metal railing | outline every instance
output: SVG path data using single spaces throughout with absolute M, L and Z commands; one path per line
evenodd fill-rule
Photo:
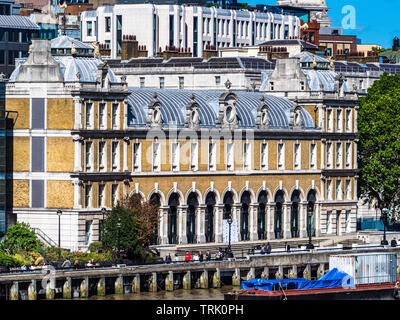
M 57 247 L 58 246 L 56 242 L 54 241 L 41 230 L 42 229 L 36 228 L 32 228 L 32 229 L 39 238 L 40 238 L 46 243 L 51 246 Z

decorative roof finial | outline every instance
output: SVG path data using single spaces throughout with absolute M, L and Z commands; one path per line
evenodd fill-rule
M 229 80 L 229 79 L 225 82 L 225 86 L 227 90 L 230 90 L 232 84 Z
M 74 55 L 77 53 L 77 52 L 73 41 L 72 43 L 71 54 Z

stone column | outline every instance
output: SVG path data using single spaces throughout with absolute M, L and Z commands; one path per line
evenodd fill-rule
M 89 278 L 87 277 L 85 277 L 82 281 L 80 285 L 80 297 L 83 298 L 87 298 L 89 295 Z
M 290 221 L 290 205 L 289 203 L 285 203 L 282 205 L 283 217 L 283 238 L 286 239 L 291 238 Z
M 232 219 L 237 219 L 238 231 L 237 229 L 238 235 L 238 240 L 241 241 L 242 241 L 241 234 L 240 229 L 241 231 L 241 209 L 242 205 L 239 203 L 237 204 L 233 204 L 232 207 Z M 232 228 L 232 233 L 233 235 L 233 231 L 234 232 Z
M 239 268 L 235 268 L 235 271 L 232 277 L 232 285 L 235 286 L 239 286 L 241 285 L 240 270 Z
M 270 203 L 267 203 L 266 208 L 267 217 L 266 222 L 267 239 L 270 240 L 275 238 L 274 227 L 274 204 Z
M 264 267 L 264 269 L 261 275 L 261 278 L 267 280 L 269 279 L 269 267 Z
M 161 244 L 168 244 L 168 207 L 161 207 L 160 209 L 161 213 L 160 224 L 160 231 L 159 229 L 160 234 Z
M 79 180 L 78 178 L 74 178 L 72 184 L 73 182 L 74 188 L 74 209 L 81 209 L 82 207 L 82 201 L 81 188 L 82 184 Z
M 257 224 L 258 208 L 258 204 L 256 203 L 252 204 L 251 203 L 249 210 L 249 225 L 250 241 L 258 240 L 258 234 L 257 230 L 258 226 Z
M 216 271 L 213 276 L 213 288 L 221 288 L 220 270 L 219 268 L 218 268 L 216 268 Z
M 204 205 L 199 205 L 196 209 L 196 239 L 197 243 L 205 243 L 206 239 L 205 238 L 205 216 L 206 206 Z
M 173 272 L 174 271 L 169 271 L 168 274 L 165 279 L 165 291 L 174 291 Z
M 343 211 L 341 210 L 336 210 L 336 222 L 337 226 L 336 226 L 338 233 L 338 235 L 342 235 L 343 233 L 343 223 L 342 225 L 343 217 Z
M 177 208 L 178 219 L 178 244 L 186 244 L 187 242 L 187 236 L 186 232 L 187 228 L 187 210 L 188 206 L 182 205 Z
M 123 291 L 123 279 L 122 275 L 119 275 L 116 279 L 114 285 L 115 290 L 115 294 L 121 294 L 125 293 Z
M 74 135 L 73 137 L 74 145 L 74 172 L 78 172 L 82 171 L 82 146 L 83 138 L 78 135 Z
M 14 281 L 12 285 L 10 291 L 10 300 L 19 300 L 19 285 L 17 281 Z
M 105 296 L 106 290 L 105 281 L 105 277 L 101 277 L 98 282 L 97 285 L 97 296 Z
M 138 274 L 136 274 L 132 282 L 132 293 L 140 293 L 140 275 Z
M 157 292 L 157 274 L 158 273 L 154 272 L 152 274 L 149 290 L 151 292 Z
M 70 277 L 67 277 L 64 283 L 63 288 L 63 298 L 66 299 L 71 299 L 72 297 L 72 281 Z
M 83 100 L 82 99 L 78 97 L 74 97 L 73 101 L 74 101 L 75 112 L 74 113 L 74 129 L 77 130 L 81 129 L 82 127 L 82 104 Z
M 220 243 L 221 243 L 223 239 L 222 234 L 222 225 L 223 211 L 224 205 L 222 204 L 216 204 L 214 208 L 215 211 L 214 216 L 214 228 L 215 238 L 215 242 Z
M 127 129 L 128 127 L 128 99 L 125 99 L 123 103 L 123 115 L 124 117 L 123 122 L 123 130 Z
M 289 270 L 288 278 L 293 279 L 297 278 L 297 265 L 293 265 L 290 271 Z
M 278 279 L 283 279 L 283 268 L 284 267 L 280 266 L 279 265 L 278 270 L 275 274 L 275 278 Z
M 46 287 L 45 292 L 46 290 L 46 299 L 49 300 L 53 300 L 55 297 L 55 289 L 52 285 L 51 281 L 48 281 Z
M 184 276 L 183 279 L 183 289 L 188 290 L 192 289 L 191 288 L 191 272 L 189 271 L 187 271 Z
M 255 277 L 255 268 L 253 267 L 251 268 L 250 269 L 247 275 L 247 280 L 254 279 Z
M 315 236 L 317 237 L 321 236 L 321 205 L 320 203 L 316 203 L 314 209 L 314 220 Z
M 37 300 L 37 289 L 36 280 L 32 280 L 30 284 L 29 283 L 28 292 L 28 300 Z
M 209 287 L 208 270 L 205 269 L 201 275 L 200 280 L 200 287 L 203 289 L 208 289 Z
M 322 277 L 325 273 L 325 269 L 324 264 L 320 264 L 317 271 L 317 278 L 318 278 Z
M 306 280 L 311 280 L 311 266 L 309 265 L 307 265 L 303 272 L 303 278 L 308 279 Z
M 300 238 L 305 238 L 308 236 L 307 231 L 308 225 L 307 227 L 308 222 L 307 211 L 307 202 L 303 202 L 299 204 L 299 234 Z

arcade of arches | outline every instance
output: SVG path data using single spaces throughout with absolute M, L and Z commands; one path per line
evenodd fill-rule
M 319 201 L 316 190 L 311 189 L 304 195 L 300 191 L 295 189 L 289 195 L 282 190 L 277 190 L 273 196 L 266 190 L 261 190 L 255 195 L 249 190 L 242 191 L 239 196 L 235 190 L 225 191 L 220 199 L 218 191 L 209 191 L 203 196 L 197 190 L 189 192 L 185 199 L 179 190 L 171 191 L 163 204 L 164 195 L 156 192 L 151 195 L 150 200 L 160 208 L 161 214 L 160 224 L 157 229 L 158 238 L 153 240 L 153 244 L 174 244 L 222 242 L 222 230 L 223 220 L 228 218 L 237 219 L 239 241 L 275 239 L 302 238 L 308 237 L 311 228 L 312 236 L 318 236 L 327 231 L 320 232 L 329 222 L 322 223 L 323 218 L 330 217 L 326 214 L 321 214 L 323 201 Z M 337 234 L 348 233 L 348 228 L 337 223 Z

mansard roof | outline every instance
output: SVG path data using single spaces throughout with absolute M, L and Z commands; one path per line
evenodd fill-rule
M 131 93 L 128 99 L 128 125 L 131 127 L 145 127 L 148 114 L 148 106 L 154 97 L 154 93 L 157 93 L 157 99 L 161 105 L 161 112 L 164 127 L 171 126 L 184 127 L 186 112 L 186 106 L 191 100 L 192 93 L 194 96 L 194 100 L 199 106 L 200 128 L 209 128 L 218 127 L 216 122 L 219 112 L 219 98 L 226 91 L 222 90 L 183 90 L 161 89 L 139 88 L 130 88 Z M 271 129 L 289 129 L 290 111 L 294 104 L 290 100 L 283 98 L 265 94 L 258 92 L 250 92 L 233 90 L 232 92 L 239 98 L 236 104 L 239 128 L 246 129 L 256 129 L 257 110 L 262 96 L 265 98 L 264 103 L 269 106 L 268 112 Z M 315 129 L 314 122 L 310 114 L 303 108 L 301 108 L 301 116 L 302 124 L 305 129 Z

